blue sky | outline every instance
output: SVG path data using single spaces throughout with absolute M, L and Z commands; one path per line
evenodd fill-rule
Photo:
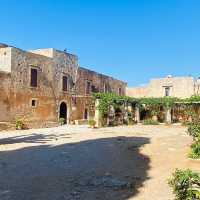
M 0 21 L 0 42 L 7 43 L 23 49 L 31 49 L 52 47 L 63 50 L 67 48 L 68 52 L 73 53 L 78 55 L 80 65 L 115 77 L 124 80 L 128 82 L 129 86 L 135 86 L 146 83 L 152 78 L 165 76 L 169 74 L 176 76 L 186 76 L 191 75 L 195 77 L 199 75 L 200 63 L 200 0 L 122 0 L 98 0 L 56 0 L 3 0 L 0 5 L 1 14 Z

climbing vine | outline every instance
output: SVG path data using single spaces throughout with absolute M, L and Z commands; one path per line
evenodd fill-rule
M 120 96 L 113 93 L 94 93 L 93 95 L 95 99 L 99 99 L 99 104 L 98 108 L 102 117 L 106 117 L 108 115 L 110 106 L 113 106 L 115 109 L 119 107 L 120 106 L 127 104 L 127 103 L 132 104 L 137 104 L 139 101 L 135 98 L 133 98 L 125 96 Z
M 142 107 L 150 110 L 156 114 L 161 106 L 166 109 L 171 108 L 175 105 L 176 102 L 183 102 L 183 101 L 177 98 L 171 97 L 153 98 L 154 97 L 146 98 L 136 98 L 125 96 L 120 96 L 113 93 L 94 93 L 93 95 L 95 99 L 99 99 L 99 106 L 98 108 L 102 116 L 107 116 L 109 111 L 109 107 L 112 106 L 115 108 L 126 104 L 136 105 L 142 108 Z

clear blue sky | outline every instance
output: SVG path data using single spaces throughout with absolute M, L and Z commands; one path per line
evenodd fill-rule
M 78 54 L 80 65 L 115 77 L 124 80 L 128 82 L 129 86 L 134 86 L 149 82 L 149 78 L 165 76 L 169 74 L 176 76 L 186 75 L 198 76 L 200 67 L 200 0 L 97 0 L 32 0 L 5 0 L 0 3 L 1 18 L 0 16 L 0 42 L 7 43 L 25 49 L 31 49 L 51 47 L 63 50 L 67 48 L 70 53 Z

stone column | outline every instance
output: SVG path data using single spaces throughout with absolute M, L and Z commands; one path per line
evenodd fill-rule
M 124 120 L 128 122 L 128 104 L 126 103 L 124 103 Z
M 165 115 L 165 119 L 166 123 L 171 124 L 172 120 L 171 112 L 171 108 L 167 108 L 166 111 Z
M 137 104 L 135 107 L 135 120 L 138 124 L 140 121 L 140 113 L 139 106 Z
M 113 124 L 114 126 L 115 120 L 115 110 L 113 106 L 111 105 L 109 110 L 109 114 L 108 118 L 109 120 L 111 117 L 112 121 L 111 119 L 111 124 Z M 110 122 L 108 119 L 109 122 L 107 124 L 108 126 Z
M 127 110 L 130 112 L 132 112 L 133 108 L 132 110 L 132 105 L 129 104 L 127 107 Z
M 96 122 L 96 127 L 100 127 L 101 126 L 100 117 L 100 112 L 98 108 L 100 101 L 99 99 L 96 99 L 95 104 L 95 114 L 94 119 Z

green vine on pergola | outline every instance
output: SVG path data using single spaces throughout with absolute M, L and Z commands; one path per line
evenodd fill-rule
M 137 104 L 139 103 L 137 99 L 135 98 L 130 97 L 126 96 L 120 96 L 113 93 L 94 93 L 93 95 L 95 99 L 100 99 L 98 108 L 102 117 L 106 116 L 108 115 L 110 106 L 114 106 L 112 107 L 116 108 L 124 104 L 128 104 L 127 103 L 134 105 L 132 104 Z
M 151 97 L 137 98 L 125 96 L 120 96 L 116 94 L 112 93 L 94 93 L 93 96 L 95 99 L 99 99 L 99 104 L 98 108 L 100 112 L 101 116 L 105 116 L 106 117 L 108 115 L 110 106 L 112 106 L 115 108 L 126 104 L 130 104 L 133 106 L 137 105 L 139 107 L 144 108 L 144 106 L 148 108 L 149 110 L 153 111 L 158 112 L 158 110 L 161 106 L 165 109 L 169 109 L 173 108 L 176 104 L 181 104 L 185 105 L 190 104 L 195 104 L 199 103 L 200 105 L 200 96 L 192 96 L 189 98 L 182 99 L 173 97 L 163 97 L 157 98 Z

